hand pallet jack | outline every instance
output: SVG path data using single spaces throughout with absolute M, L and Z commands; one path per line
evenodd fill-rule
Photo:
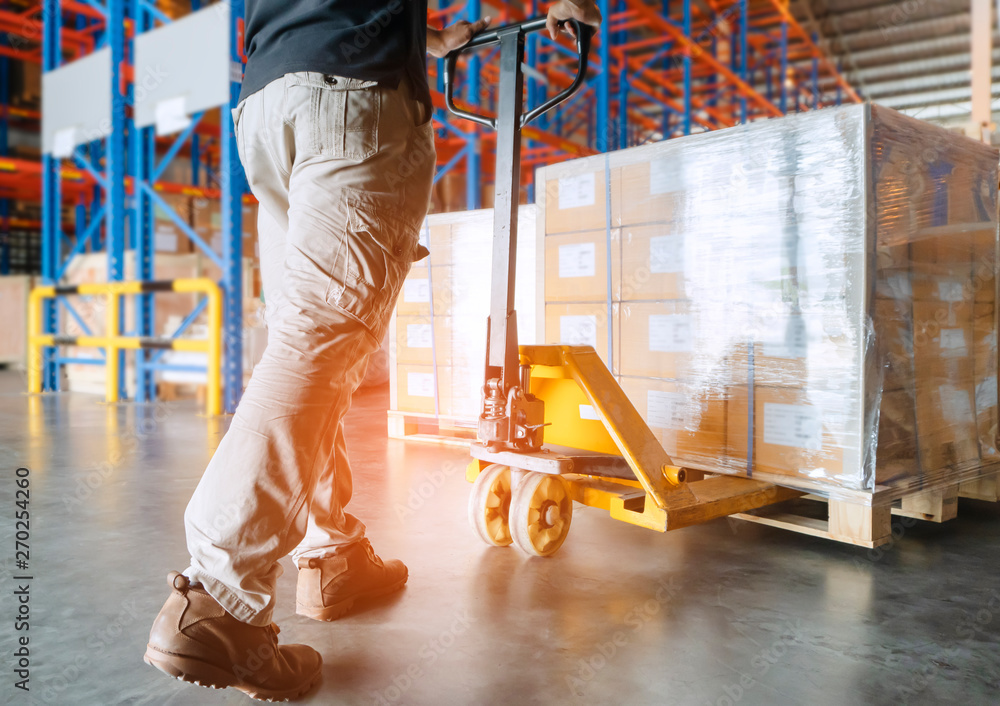
M 518 345 L 514 292 L 521 130 L 525 125 L 575 94 L 585 81 L 592 29 L 573 20 L 578 55 L 576 76 L 569 87 L 539 106 L 523 114 L 523 64 L 525 35 L 546 28 L 544 17 L 483 32 L 445 58 L 444 82 L 446 105 L 453 114 L 497 130 L 491 301 L 487 330 L 487 356 L 477 443 L 472 444 L 472 460 L 466 478 L 474 483 L 469 503 L 469 520 L 481 539 L 492 546 L 515 545 L 530 555 L 550 556 L 560 548 L 569 532 L 574 502 L 607 510 L 612 518 L 663 532 L 754 509 L 803 494 L 767 482 L 732 476 L 709 476 L 674 464 L 592 346 Z M 487 117 L 456 106 L 453 95 L 458 55 L 468 51 L 499 44 L 498 116 Z

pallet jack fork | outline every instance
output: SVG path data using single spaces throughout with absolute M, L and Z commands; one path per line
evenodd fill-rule
M 466 477 L 475 484 L 469 502 L 470 521 L 480 538 L 494 547 L 514 544 L 530 555 L 549 556 L 560 548 L 569 532 L 574 502 L 607 510 L 612 518 L 663 532 L 754 509 L 802 494 L 767 482 L 731 476 L 710 476 L 675 465 L 592 347 L 560 345 L 518 345 L 514 292 L 521 130 L 528 123 L 575 94 L 585 81 L 592 29 L 573 20 L 578 54 L 576 77 L 568 88 L 539 106 L 523 114 L 523 70 L 525 35 L 545 28 L 545 17 L 484 32 L 446 58 L 444 76 L 446 104 L 452 113 L 497 130 L 491 303 L 487 329 L 487 356 L 477 441 Z M 456 106 L 453 95 L 458 55 L 467 51 L 499 44 L 500 66 L 496 118 L 477 114 Z

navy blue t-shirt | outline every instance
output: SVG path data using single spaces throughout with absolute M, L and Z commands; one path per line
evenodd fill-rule
M 353 0 L 246 0 L 245 51 L 247 62 L 240 98 L 245 98 L 286 73 L 309 71 L 374 81 L 395 88 L 403 76 L 409 77 L 418 97 L 429 106 L 431 102 L 426 73 L 427 0 L 375 0 L 368 2 Z

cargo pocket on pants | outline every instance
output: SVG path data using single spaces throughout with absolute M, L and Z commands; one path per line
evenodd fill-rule
M 421 218 L 406 215 L 395 206 L 384 203 L 385 197 L 345 188 L 348 216 L 344 248 L 327 294 L 327 301 L 361 321 L 380 344 L 383 339 L 390 315 L 412 262 L 427 252 L 418 242 Z

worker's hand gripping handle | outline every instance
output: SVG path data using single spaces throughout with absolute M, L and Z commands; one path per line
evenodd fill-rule
M 467 51 L 497 44 L 504 34 L 515 32 L 524 35 L 545 29 L 547 18 L 541 17 L 521 23 L 508 25 L 476 35 L 469 43 L 446 55 L 443 78 L 446 104 L 450 112 L 458 116 L 495 129 L 497 129 L 497 119 L 460 109 L 455 103 L 453 94 L 458 56 Z M 519 128 L 524 126 L 574 95 L 583 84 L 587 73 L 590 44 L 594 29 L 574 19 L 570 19 L 575 31 L 578 55 L 577 70 L 571 85 L 548 101 L 521 115 Z

